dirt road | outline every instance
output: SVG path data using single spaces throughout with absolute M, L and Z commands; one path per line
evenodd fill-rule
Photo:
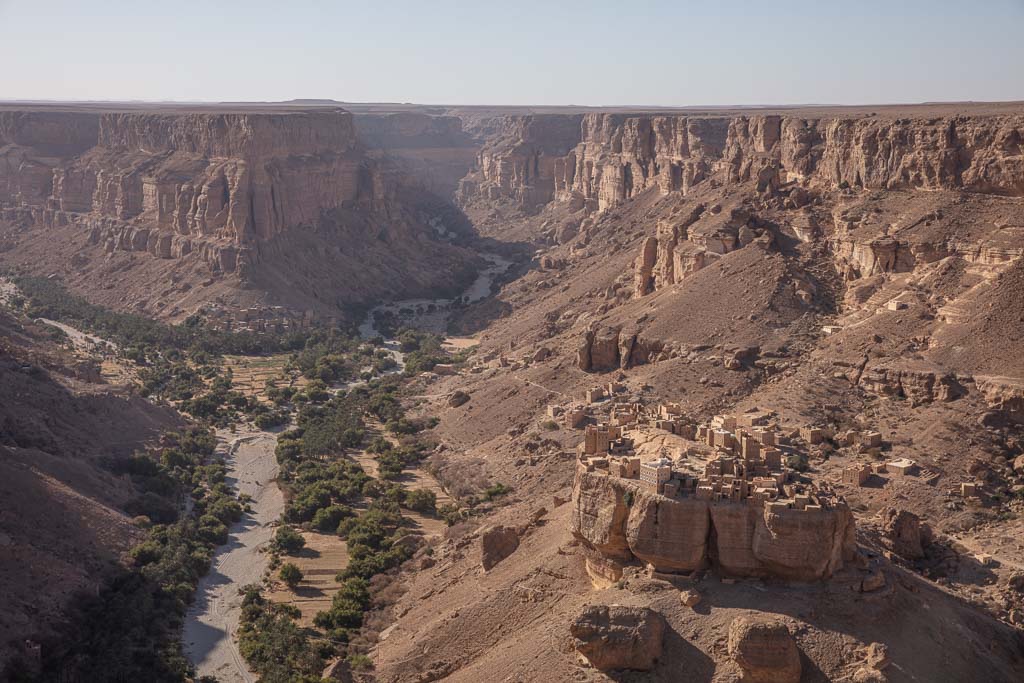
M 200 582 L 195 601 L 186 618 L 183 636 L 185 651 L 196 668 L 198 676 L 213 675 L 222 683 L 254 683 L 258 678 L 248 668 L 239 652 L 235 637 L 241 610 L 241 599 L 238 589 L 247 584 L 259 582 L 267 565 L 268 556 L 261 551 L 271 539 L 274 530 L 271 524 L 280 518 L 284 505 L 283 494 L 274 481 L 279 469 L 274 454 L 276 434 L 251 430 L 233 435 L 225 431 L 218 431 L 218 439 L 222 442 L 228 467 L 228 481 L 239 493 L 251 495 L 253 511 L 232 527 L 229 542 L 219 548 L 210 571 Z

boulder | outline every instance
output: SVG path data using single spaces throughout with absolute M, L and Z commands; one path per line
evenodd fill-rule
M 869 592 L 874 592 L 883 589 L 887 584 L 884 573 L 876 570 L 869 573 L 862 579 L 861 586 L 861 591 L 866 593 Z
M 924 543 L 920 518 L 915 514 L 906 510 L 888 508 L 881 513 L 884 521 L 886 535 L 892 545 L 893 551 L 899 556 L 905 559 L 912 560 L 924 557 Z
M 470 400 L 469 394 L 458 389 L 449 396 L 448 403 L 449 407 L 458 407 L 464 404 Z
M 481 556 L 481 563 L 486 572 L 513 553 L 519 546 L 519 536 L 516 528 L 501 526 L 496 526 L 485 530 L 480 536 Z
M 623 669 L 648 671 L 652 669 L 661 655 L 666 624 L 662 615 L 649 608 L 612 605 L 608 606 L 586 606 L 570 627 L 575 648 L 594 668 L 604 671 Z
M 695 590 L 688 589 L 680 592 L 680 600 L 683 605 L 687 607 L 694 607 L 701 602 L 702 598 L 701 594 Z
M 888 683 L 888 677 L 881 671 L 868 667 L 859 667 L 854 673 L 851 679 L 853 683 Z
M 785 623 L 773 616 L 753 614 L 735 618 L 730 625 L 728 637 L 728 654 L 742 671 L 742 682 L 747 683 L 799 683 L 801 675 L 801 661 L 796 642 Z
M 556 229 L 554 236 L 555 240 L 560 244 L 564 244 L 573 239 L 579 233 L 579 221 L 577 220 L 569 219 L 560 224 Z

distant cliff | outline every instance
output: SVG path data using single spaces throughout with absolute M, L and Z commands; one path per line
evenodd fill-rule
M 434 188 L 386 155 L 372 153 L 358 138 L 352 114 L 340 109 L 276 111 L 55 111 L 45 110 L 0 110 L 0 220 L 36 231 L 12 237 L 23 245 L 48 233 L 60 242 L 77 235 L 107 254 L 146 253 L 158 260 L 198 259 L 214 274 L 238 273 L 246 282 L 261 282 L 304 310 L 319 302 L 344 305 L 368 303 L 384 298 L 419 295 L 432 290 L 454 292 L 472 271 L 470 254 L 438 239 L 438 220 L 451 227 L 460 221 L 453 208 L 432 193 Z M 46 272 L 60 272 L 55 255 Z
M 1024 116 L 970 116 L 909 119 L 869 116 L 807 118 L 776 115 L 736 116 L 707 116 L 595 113 L 583 115 L 534 115 L 509 119 L 500 135 L 482 148 L 475 173 L 463 184 L 463 199 L 509 197 L 531 211 L 555 199 L 581 199 L 593 210 L 603 210 L 620 203 L 649 188 L 658 187 L 660 192 L 684 192 L 713 175 L 725 181 L 752 180 L 765 165 L 774 166 L 787 177 L 829 187 L 846 186 L 884 189 L 953 189 L 1014 196 L 1024 195 Z
M 27 213 L 42 224 L 75 222 L 92 231 L 92 240 L 107 243 L 108 249 L 147 250 L 162 258 L 176 258 L 200 249 L 215 269 L 234 270 L 237 253 L 249 254 L 248 245 L 295 227 L 312 225 L 323 212 L 377 191 L 357 146 L 350 113 L 340 111 L 273 114 L 192 113 L 188 114 L 141 113 L 61 114 L 0 111 L 0 143 L 6 145 L 0 170 L 0 205 L 8 206 L 8 213 Z

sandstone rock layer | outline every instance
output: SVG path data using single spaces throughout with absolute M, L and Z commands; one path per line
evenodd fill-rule
M 747 503 L 711 502 L 689 498 L 671 499 L 641 489 L 637 482 L 582 471 L 577 474 L 573 492 L 572 532 L 591 550 L 619 560 L 636 559 L 652 565 L 656 570 L 673 572 L 697 570 L 709 565 L 725 574 L 735 576 L 772 576 L 799 581 L 812 581 L 828 578 L 853 556 L 855 539 L 853 515 L 845 504 L 826 509 L 789 509 L 777 511 Z

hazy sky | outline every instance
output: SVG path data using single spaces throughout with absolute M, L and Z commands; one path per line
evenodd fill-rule
M 298 98 L 429 103 L 639 105 L 854 103 L 1024 99 L 1024 0 L 816 0 L 742 1 L 634 0 L 388 1 L 242 0 L 0 0 L 0 99 L 280 100 Z

